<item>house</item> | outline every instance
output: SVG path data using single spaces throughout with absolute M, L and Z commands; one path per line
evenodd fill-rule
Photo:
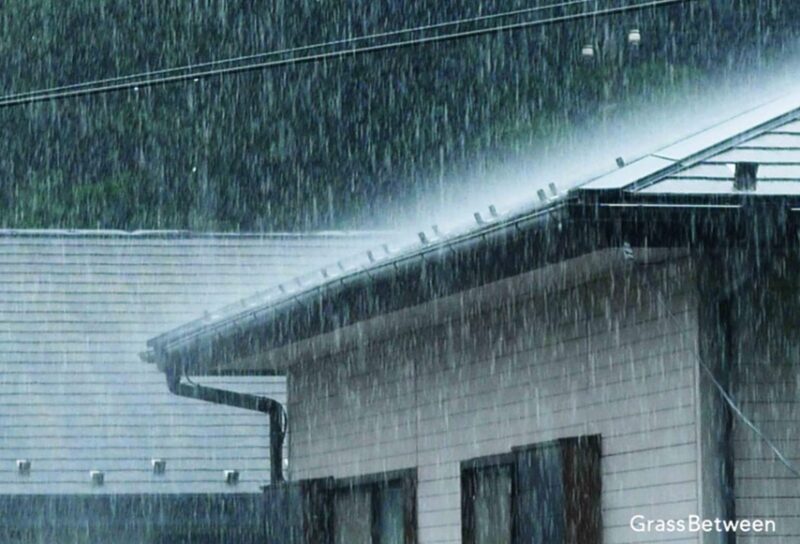
M 268 425 L 260 414 L 178 398 L 165 390 L 161 373 L 140 363 L 139 353 L 148 337 L 253 293 L 313 271 L 324 263 L 378 244 L 386 233 L 333 233 L 265 235 L 146 232 L 25 230 L 0 232 L 0 462 L 0 542 L 181 542 L 212 533 L 205 541 L 245 541 L 233 535 L 231 527 L 249 534 L 260 513 L 260 487 L 269 481 Z M 220 377 L 212 381 L 225 387 L 284 398 L 284 379 L 265 375 Z M 227 482 L 225 470 L 239 477 Z
M 149 340 L 151 355 L 174 389 L 186 375 L 271 372 L 288 376 L 288 482 L 265 487 L 267 528 L 275 541 L 326 543 L 512 543 L 753 542 L 790 543 L 800 534 L 800 500 L 796 468 L 800 464 L 798 372 L 800 309 L 797 286 L 800 215 L 800 95 L 796 94 L 760 106 L 626 165 L 559 195 L 556 187 L 533 188 L 529 207 L 503 214 L 494 209 L 476 214 L 474 224 L 457 232 L 421 231 L 418 244 L 376 255 L 355 269 L 333 270 L 300 290 L 253 299 L 247 310 L 233 308 Z

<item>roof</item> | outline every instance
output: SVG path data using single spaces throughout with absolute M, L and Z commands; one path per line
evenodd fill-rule
M 293 290 L 277 290 L 252 297 L 222 311 L 151 339 L 148 344 L 162 367 L 177 362 L 200 371 L 218 371 L 228 367 L 250 372 L 265 365 L 253 361 L 254 354 L 280 347 L 384 314 L 527 271 L 545 263 L 628 241 L 654 247 L 708 243 L 711 237 L 728 244 L 751 240 L 755 232 L 742 232 L 755 223 L 771 229 L 773 218 L 784 222 L 769 233 L 784 232 L 797 225 L 792 210 L 800 210 L 800 92 L 754 108 L 599 177 L 585 181 L 566 193 L 559 194 L 553 185 L 539 189 L 535 198 L 518 209 L 499 214 L 495 209 L 477 214 L 473 223 L 453 232 L 421 232 L 418 240 L 399 248 L 387 247 L 345 267 L 330 267 L 326 272 L 298 280 Z M 732 163 L 751 160 L 760 164 L 758 185 L 755 191 L 734 191 Z M 753 210 L 762 210 L 767 221 L 752 221 Z
M 199 234 L 183 232 L 35 231 L 0 231 L 0 432 L 0 495 L 29 494 L 255 492 L 269 479 L 268 428 L 264 415 L 176 397 L 168 392 L 163 375 L 152 366 L 142 364 L 139 355 L 149 337 L 272 284 L 286 280 L 346 253 L 377 244 L 387 233 L 245 234 Z M 204 381 L 244 391 L 283 397 L 286 388 L 281 378 L 230 376 Z M 240 470 L 240 483 L 236 487 L 224 484 L 224 469 Z M 152 474 L 151 458 L 166 459 L 166 473 L 158 478 Z M 32 464 L 29 476 L 17 474 L 15 460 L 28 459 Z M 105 472 L 104 486 L 91 487 L 89 470 Z
M 654 197 L 682 196 L 686 198 L 716 196 L 739 200 L 743 195 L 733 189 L 734 170 L 730 167 L 737 162 L 755 162 L 760 164 L 758 174 L 759 182 L 755 191 L 748 193 L 746 197 L 774 195 L 788 197 L 800 197 L 800 94 L 795 93 L 743 113 L 648 155 L 620 169 L 580 185 L 576 191 L 587 193 L 609 191 L 621 191 L 625 196 Z

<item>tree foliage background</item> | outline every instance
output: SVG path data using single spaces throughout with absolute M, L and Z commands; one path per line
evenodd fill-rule
M 623 16 L 608 17 L 448 43 L 131 92 L 95 96 L 0 110 L 0 226 L 7 228 L 114 228 L 125 229 L 296 230 L 393 226 L 392 206 L 410 206 L 434 194 L 445 207 L 458 189 L 441 190 L 441 178 L 485 156 L 514 157 L 557 141 L 574 127 L 591 124 L 606 107 L 646 98 L 652 101 L 700 83 L 697 75 L 722 70 L 745 73 L 796 39 L 800 3 L 793 0 L 708 0 Z M 332 0 L 199 0 L 180 2 L 109 0 L 66 2 L 58 0 L 6 0 L 0 7 L 0 88 L 4 94 L 260 52 L 537 5 L 533 0 L 459 2 L 378 0 L 373 2 Z M 641 27 L 645 39 L 637 55 L 624 43 L 628 28 Z M 597 0 L 582 7 L 556 10 L 555 14 L 619 5 L 626 1 Z M 588 41 L 598 45 L 598 58 L 592 63 L 582 61 L 579 48 Z

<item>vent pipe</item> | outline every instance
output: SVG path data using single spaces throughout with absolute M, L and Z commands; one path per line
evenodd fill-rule
M 759 166 L 758 163 L 750 162 L 739 162 L 735 164 L 734 179 L 734 190 L 739 191 L 752 191 L 756 190 L 757 184 L 757 174 Z

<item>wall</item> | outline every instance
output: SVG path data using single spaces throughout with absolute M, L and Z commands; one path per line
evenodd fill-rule
M 796 467 L 800 465 L 800 436 L 797 431 L 800 420 L 800 380 L 798 370 L 800 358 L 800 299 L 797 288 L 798 260 L 779 257 L 772 262 L 769 271 L 760 273 L 755 281 L 742 288 L 732 303 L 733 391 L 741 409 Z M 772 534 L 738 534 L 737 544 L 755 543 L 784 544 L 797 542 L 800 534 L 800 494 L 798 490 L 798 478 L 779 462 L 774 453 L 747 425 L 737 418 L 734 422 L 734 441 L 736 512 L 739 518 L 769 518 L 775 520 L 777 531 Z
M 167 390 L 163 374 L 138 358 L 150 337 L 265 288 L 382 241 L 387 234 L 212 235 L 177 233 L 146 233 L 30 231 L 0 231 L 0 495 L 257 492 L 269 479 L 267 419 L 265 415 L 174 397 Z M 240 377 L 206 380 L 229 387 L 282 398 L 285 388 L 280 378 Z M 167 459 L 166 475 L 154 476 L 149 462 L 154 457 Z M 224 469 L 239 469 L 242 478 L 236 487 L 224 484 Z M 33 464 L 30 476 L 17 475 L 15 460 L 29 458 Z M 92 487 L 89 470 L 105 471 L 105 486 Z
M 630 542 L 698 542 L 695 535 L 636 535 L 627 526 L 633 513 L 654 517 L 684 517 L 698 512 L 698 435 L 696 427 L 697 315 L 693 273 L 687 263 L 645 266 L 633 270 L 614 254 L 609 269 L 579 274 L 575 285 L 567 285 L 568 272 L 590 270 L 590 262 L 584 259 L 506 281 L 448 302 L 457 314 L 446 319 L 443 305 L 432 305 L 406 317 L 405 332 L 382 338 L 363 336 L 353 345 L 294 366 L 289 379 L 291 478 L 296 479 L 327 476 L 341 477 L 418 466 L 418 539 L 424 543 L 461 542 L 459 463 L 463 459 L 508 451 L 512 446 L 583 434 L 602 433 L 604 540 L 607 544 Z
M 194 544 L 260 544 L 264 542 L 263 499 L 259 494 L 226 493 L 222 494 L 76 495 L 32 495 L 0 497 L 0 540 L 5 544 L 109 544 L 170 544 L 190 542 Z

